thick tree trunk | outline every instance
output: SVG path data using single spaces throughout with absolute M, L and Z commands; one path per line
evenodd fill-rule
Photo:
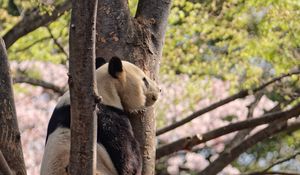
M 153 79 L 156 80 L 162 53 L 163 44 L 171 0 L 139 0 L 136 16 L 131 18 L 127 0 L 100 0 L 98 5 L 97 26 L 97 45 L 96 55 L 104 58 L 109 59 L 113 56 L 117 56 L 133 63 L 140 67 L 148 75 Z M 155 120 L 153 108 L 150 108 L 145 111 L 132 115 L 131 121 L 135 135 L 140 142 L 143 158 L 143 175 L 150 175 L 154 174 L 155 164 Z
M 96 16 L 97 0 L 72 0 L 72 11 L 69 42 L 70 46 L 70 66 L 69 73 L 70 71 L 69 81 L 71 104 L 71 146 L 70 165 L 69 169 L 71 175 L 94 175 L 96 167 L 96 136 L 97 122 L 96 108 L 97 98 L 96 94 L 95 67 L 95 22 Z
M 10 71 L 4 41 L 0 37 L 0 149 L 10 168 L 18 175 L 26 175 L 26 172 L 23 155 L 21 144 L 21 138 L 17 120 L 15 107 L 12 86 L 12 80 L 10 76 Z

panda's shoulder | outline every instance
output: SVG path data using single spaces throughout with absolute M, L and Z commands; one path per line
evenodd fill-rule
M 48 124 L 47 134 L 46 139 L 46 143 L 50 134 L 51 135 L 56 129 L 60 127 L 65 128 L 70 128 L 70 104 L 66 103 L 67 104 L 57 105 L 55 108 L 52 114 Z
M 105 105 L 101 105 L 101 106 L 98 112 L 98 120 L 103 123 L 102 124 L 106 125 L 110 125 L 119 126 L 131 129 L 130 120 L 129 122 L 128 114 L 122 110 L 114 107 Z

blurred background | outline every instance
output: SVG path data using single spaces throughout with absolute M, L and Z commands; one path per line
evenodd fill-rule
M 158 129 L 176 122 L 195 112 L 245 89 L 250 90 L 250 95 L 235 100 L 200 116 L 184 125 L 159 136 L 157 140 L 158 147 L 177 140 L 183 137 L 201 134 L 231 123 L 260 116 L 275 109 L 278 111 L 288 109 L 299 103 L 300 91 L 300 85 L 299 74 L 289 76 L 268 86 L 256 93 L 251 93 L 253 89 L 280 75 L 300 70 L 300 0 L 294 0 L 173 0 L 169 18 L 162 60 L 160 66 L 159 83 L 162 89 L 162 94 L 156 108 L 156 120 Z M 68 58 L 69 52 L 68 41 L 70 18 L 70 11 L 66 9 L 59 12 L 61 16 L 27 34 L 18 35 L 9 31 L 13 29 L 25 30 L 36 23 L 27 23 L 24 28 L 19 27 L 24 19 L 37 15 L 37 20 L 43 20 L 42 16 L 51 15 L 58 6 L 66 1 L 10 0 L 1 0 L 0 5 L 0 34 L 7 43 L 8 55 L 14 82 L 14 91 L 16 107 L 27 171 L 31 175 L 38 175 L 44 149 L 47 124 L 58 99 L 67 88 Z M 265 170 L 285 172 L 300 173 L 300 132 L 296 130 L 283 132 L 266 138 L 238 154 L 234 161 L 223 162 L 227 166 L 218 174 L 223 175 L 232 175 Z M 236 132 L 222 136 L 199 145 L 190 150 L 180 151 L 157 160 L 157 174 L 196 174 L 218 159 L 222 153 L 241 143 L 247 138 L 267 127 L 263 125 L 243 132 Z M 129 0 L 130 10 L 134 16 L 137 0 Z

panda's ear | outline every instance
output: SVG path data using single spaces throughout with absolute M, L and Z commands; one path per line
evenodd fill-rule
M 106 63 L 106 60 L 102 57 L 97 57 L 95 61 L 95 63 L 96 69 L 97 69 Z
M 118 75 L 123 71 L 122 62 L 120 58 L 116 57 L 112 57 L 110 61 L 109 62 L 108 71 L 111 76 L 115 78 L 118 78 Z

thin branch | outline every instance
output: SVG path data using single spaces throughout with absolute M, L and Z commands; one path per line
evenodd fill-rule
M 225 148 L 226 149 L 230 149 L 241 143 L 252 130 L 254 128 L 249 128 L 244 130 L 238 131 L 238 132 L 228 143 Z M 256 107 L 263 96 L 264 94 L 261 92 L 254 95 L 255 97 L 254 101 L 247 106 L 248 110 L 247 116 L 246 118 L 248 119 L 253 118 L 253 114 Z
M 229 164 L 233 161 L 241 154 L 253 146 L 257 143 L 267 138 L 275 135 L 287 129 L 293 129 L 293 131 L 298 130 L 300 127 L 300 122 L 288 123 L 288 125 L 286 121 L 276 122 L 278 121 L 274 122 L 264 129 L 261 130 L 252 136 L 251 136 L 245 140 L 235 147 L 230 150 L 224 151 L 220 154 L 220 156 L 209 165 L 202 171 L 197 175 L 214 175 L 218 173 Z
M 296 106 L 289 110 L 265 114 L 264 115 L 260 117 L 234 123 L 216 129 L 203 134 L 198 134 L 190 137 L 186 137 L 173 142 L 163 146 L 157 149 L 156 155 L 157 159 L 161 158 L 162 157 L 184 149 L 190 149 L 194 146 L 208 141 L 227 134 L 236 131 L 253 127 L 264 124 L 269 123 L 275 120 L 285 120 L 294 117 L 298 116 L 300 113 L 300 103 L 296 105 Z
M 276 162 L 272 164 L 262 171 L 260 172 L 266 172 L 276 165 L 283 163 L 292 159 L 295 159 L 297 155 L 300 155 L 300 152 L 296 152 L 296 153 L 288 157 L 281 160 L 279 160 Z
M 46 26 L 46 28 L 48 31 L 50 35 L 50 36 L 54 42 L 55 44 L 59 49 L 67 58 L 68 59 L 69 58 L 69 54 L 67 52 L 55 37 L 52 32 L 50 27 L 48 26 Z
M 62 15 L 71 8 L 71 2 L 70 0 L 66 0 L 63 4 L 59 5 L 52 11 L 51 15 L 47 13 L 45 14 L 40 14 L 40 11 L 34 9 L 27 13 L 26 14 L 14 27 L 5 34 L 3 38 L 6 44 L 7 49 L 15 42 L 20 38 L 42 26 L 54 21 Z
M 286 172 L 278 171 L 269 171 L 267 172 L 256 172 L 245 174 L 238 174 L 241 175 L 300 175 L 299 173 Z
M 5 158 L 4 157 L 4 156 L 1 150 L 0 151 L 0 172 L 1 172 L 0 174 L 9 175 L 13 175 L 13 173 L 10 168 Z
M 235 100 L 241 98 L 243 98 L 249 95 L 257 92 L 263 89 L 269 85 L 278 81 L 279 81 L 284 78 L 287 77 L 294 75 L 300 74 L 300 71 L 298 70 L 285 74 L 284 74 L 278 77 L 276 77 L 267 82 L 256 88 L 252 89 L 243 90 L 231 96 L 217 102 L 205 108 L 195 112 L 187 117 L 161 129 L 158 130 L 156 134 L 158 136 L 176 128 L 183 125 L 200 116 L 217 108 Z
M 44 37 L 37 40 L 27 46 L 23 48 L 18 49 L 14 52 L 22 52 L 30 48 L 36 44 L 40 42 L 42 42 L 51 38 L 52 37 L 47 36 L 49 37 Z
M 42 87 L 46 89 L 49 89 L 61 95 L 65 93 L 66 89 L 64 88 L 62 88 L 51 83 L 41 80 L 28 77 L 20 76 L 16 77 L 13 80 L 14 83 L 26 83 L 34 86 L 38 86 Z

